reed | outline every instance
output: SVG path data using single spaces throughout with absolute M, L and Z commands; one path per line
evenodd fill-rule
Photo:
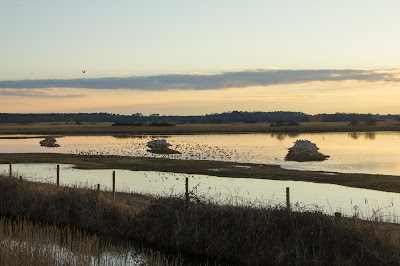
M 33 223 L 25 218 L 19 218 L 12 220 L 1 216 L 0 221 L 0 265 L 99 265 L 183 265 L 179 259 L 170 260 L 159 252 L 155 252 L 150 250 L 138 253 L 132 248 L 117 246 L 106 243 L 101 244 L 97 236 L 91 236 L 81 231 L 67 227 L 61 228 L 51 225 Z
M 390 230 L 384 225 L 374 222 L 367 222 L 354 218 L 343 218 L 339 220 L 318 211 L 288 212 L 285 207 L 223 206 L 201 201 L 192 204 L 186 209 L 184 198 L 160 198 L 138 216 L 135 220 L 135 234 L 139 239 L 161 247 L 173 247 L 180 250 L 209 257 L 215 257 L 222 261 L 250 265 L 399 265 L 400 261 L 399 228 Z
M 79 189 L 62 187 L 58 187 L 48 184 L 43 184 L 25 181 L 14 178 L 4 177 L 0 179 L 0 215 L 11 217 L 27 216 L 34 221 L 38 221 L 61 226 L 69 226 L 82 229 L 89 232 L 119 236 L 125 236 L 133 218 L 139 209 L 133 208 L 119 201 L 115 201 L 101 193 L 86 188 Z

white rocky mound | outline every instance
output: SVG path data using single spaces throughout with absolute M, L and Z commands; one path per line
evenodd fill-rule
M 294 145 L 294 146 L 288 149 L 289 151 L 285 158 L 286 161 L 296 161 L 300 162 L 307 161 L 323 161 L 330 157 L 319 152 L 318 151 L 319 149 L 316 144 L 311 142 L 308 140 L 297 140 Z

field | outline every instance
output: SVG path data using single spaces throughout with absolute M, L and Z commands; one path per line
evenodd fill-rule
M 71 124 L 67 125 L 61 122 L 55 123 L 37 123 L 25 125 L 19 124 L 4 124 L 0 125 L 0 135 L 19 135 L 23 134 L 44 135 L 94 135 L 117 134 L 198 134 L 221 133 L 257 133 L 278 132 L 293 133 L 326 132 L 358 132 L 381 131 L 400 131 L 400 123 L 393 121 L 382 121 L 373 126 L 362 125 L 354 126 L 349 126 L 347 122 L 306 122 L 300 123 L 300 126 L 283 126 L 273 127 L 268 123 L 233 123 L 211 124 L 177 124 L 171 127 L 163 126 L 111 126 L 112 123 L 89 124 L 85 123 L 81 125 Z

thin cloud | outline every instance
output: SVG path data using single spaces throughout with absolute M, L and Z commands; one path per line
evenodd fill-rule
M 129 89 L 153 91 L 174 89 L 181 90 L 215 90 L 227 88 L 242 88 L 254 86 L 265 86 L 287 84 L 296 84 L 313 82 L 340 81 L 381 82 L 399 82 L 398 71 L 388 70 L 370 70 L 348 69 L 338 70 L 334 69 L 310 70 L 284 70 L 259 69 L 255 70 L 247 70 L 208 75 L 204 74 L 175 74 L 151 76 L 118 77 L 100 78 L 70 79 L 52 79 L 30 80 L 0 81 L 0 88 L 27 89 L 50 88 L 76 88 L 99 89 Z
M 16 89 L 12 88 L 14 89 L 0 89 L 0 95 L 5 96 L 17 96 L 39 98 L 83 98 L 88 96 L 84 94 L 69 94 L 65 95 L 51 94 L 45 91 L 39 91 L 35 89 Z

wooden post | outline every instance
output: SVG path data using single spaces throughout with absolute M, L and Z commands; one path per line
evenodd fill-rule
M 340 220 L 342 216 L 343 215 L 339 212 L 335 212 L 334 215 L 335 215 L 335 219 L 337 222 L 340 221 Z
M 290 211 L 291 210 L 290 203 L 290 194 L 289 187 L 286 187 L 286 203 L 287 211 Z
M 113 200 L 115 200 L 115 183 L 116 179 L 115 170 L 113 172 L 112 187 L 113 185 Z
M 58 188 L 60 184 L 60 167 L 61 166 L 57 165 L 57 184 Z
M 12 175 L 12 162 L 10 162 L 9 165 L 9 176 L 11 179 Z
M 185 197 L 186 207 L 188 207 L 189 203 L 189 198 L 188 183 L 188 177 L 186 177 L 185 182 L 185 188 L 186 186 L 185 193 Z

